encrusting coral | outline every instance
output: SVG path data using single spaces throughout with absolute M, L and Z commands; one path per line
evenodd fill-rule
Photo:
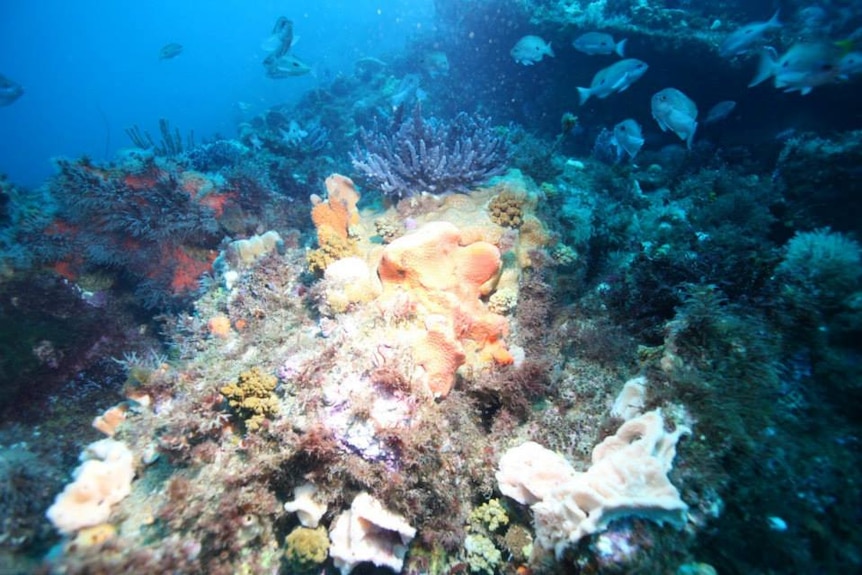
M 301 526 L 296 528 L 286 537 L 284 554 L 291 573 L 303 574 L 320 571 L 320 566 L 327 560 L 329 548 L 329 538 L 325 527 L 311 528 Z
M 237 382 L 223 386 L 220 391 L 228 400 L 230 406 L 236 410 L 244 420 L 246 428 L 250 431 L 257 431 L 266 419 L 278 413 L 279 407 L 278 397 L 274 393 L 277 383 L 276 376 L 264 373 L 259 367 L 254 367 L 240 374 Z
M 491 219 L 493 222 L 503 227 L 514 228 L 519 228 L 523 222 L 524 212 L 524 204 L 525 198 L 521 195 L 509 189 L 505 189 L 492 199 L 488 206 Z

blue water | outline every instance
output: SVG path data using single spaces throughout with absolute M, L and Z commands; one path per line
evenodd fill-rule
M 34 187 L 55 171 L 50 158 L 87 155 L 96 160 L 110 160 L 117 150 L 132 145 L 123 130 L 136 124 L 156 137 L 159 118 L 167 118 L 184 133 L 193 129 L 198 142 L 216 134 L 234 137 L 237 123 L 275 104 L 294 101 L 299 95 L 339 73 L 351 73 L 356 58 L 382 55 L 405 44 L 405 39 L 431 26 L 431 0 L 324 0 L 312 2 L 240 1 L 179 2 L 164 0 L 139 2 L 46 0 L 35 2 L 9 0 L 0 4 L 0 73 L 24 86 L 26 93 L 11 106 L 0 107 L 0 171 L 19 184 Z M 266 54 L 261 44 L 268 38 L 276 18 L 283 15 L 294 21 L 295 53 L 315 69 L 312 75 L 280 80 L 266 78 L 261 63 Z M 170 42 L 182 43 L 184 51 L 174 59 L 159 61 L 159 48 Z

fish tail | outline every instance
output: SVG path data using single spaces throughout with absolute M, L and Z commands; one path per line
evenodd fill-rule
M 780 9 L 777 9 L 771 18 L 767 21 L 766 26 L 768 28 L 779 28 L 783 26 L 782 22 L 779 19 Z
M 769 78 L 774 74 L 777 61 L 775 51 L 772 49 L 767 47 L 760 51 L 760 59 L 757 73 L 750 83 L 749 82 L 748 87 L 753 87 L 761 83 Z
M 587 88 L 578 87 L 577 89 L 579 94 L 580 101 L 580 105 L 584 105 L 591 95 L 591 89 Z
M 626 42 L 627 44 L 627 39 L 624 38 L 617 43 L 615 47 L 615 51 L 621 58 L 625 57 L 624 53 Z
M 555 57 L 555 54 L 552 48 L 551 42 L 549 42 L 547 46 L 548 51 L 548 55 L 552 57 Z

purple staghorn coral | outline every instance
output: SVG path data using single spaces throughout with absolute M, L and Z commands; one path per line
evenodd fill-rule
M 470 116 L 462 112 L 449 122 L 431 118 L 424 120 L 418 105 L 411 116 L 405 119 L 392 135 L 375 129 L 371 131 L 361 130 L 363 147 L 357 146 L 351 157 L 353 165 L 371 185 L 387 196 L 402 197 L 423 193 L 439 194 L 449 192 L 467 193 L 472 187 L 505 170 L 509 154 L 509 143 L 504 135 L 495 133 L 488 118 Z

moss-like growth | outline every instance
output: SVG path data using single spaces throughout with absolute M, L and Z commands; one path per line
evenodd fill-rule
M 321 526 L 315 529 L 304 527 L 298 527 L 289 534 L 285 541 L 285 557 L 288 563 L 288 572 L 302 574 L 316 572 L 327 559 L 329 546 L 329 539 L 325 527 Z
M 257 431 L 265 419 L 277 413 L 279 406 L 278 399 L 274 393 L 277 383 L 276 377 L 265 373 L 258 368 L 254 367 L 240 375 L 238 381 L 222 387 L 220 391 L 228 400 L 231 407 L 238 411 L 240 415 L 244 420 L 246 428 L 250 431 Z

